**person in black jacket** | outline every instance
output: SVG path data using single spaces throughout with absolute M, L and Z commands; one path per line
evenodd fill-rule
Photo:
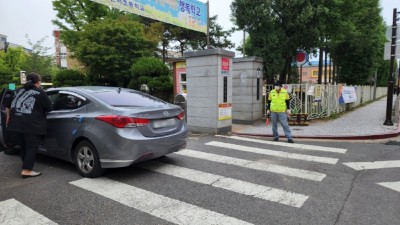
M 51 111 L 52 103 L 44 90 L 40 88 L 41 82 L 41 78 L 39 74 L 34 73 L 30 73 L 26 76 L 27 81 L 21 89 L 15 91 L 12 102 L 6 107 L 9 108 L 8 129 L 10 131 L 14 131 L 16 134 L 17 145 L 19 145 L 21 149 L 21 156 L 23 163 L 21 174 L 23 178 L 35 177 L 41 175 L 41 173 L 33 171 L 33 167 L 36 159 L 38 148 L 44 134 L 46 134 L 47 126 L 46 116 L 49 111 Z

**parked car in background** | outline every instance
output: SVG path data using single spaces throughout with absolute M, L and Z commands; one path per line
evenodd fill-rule
M 138 162 L 154 159 L 179 150 L 186 147 L 187 135 L 187 128 L 184 111 L 178 106 L 170 104 L 152 96 L 135 90 L 113 87 L 89 86 L 85 87 L 75 87 L 53 88 L 48 89 L 47 93 L 53 104 L 53 109 L 47 116 L 48 128 L 43 144 L 39 149 L 39 153 L 54 157 L 74 163 L 82 176 L 87 177 L 97 177 L 102 175 L 106 168 L 126 167 Z M 7 147 L 7 139 L 4 135 L 4 111 L 1 115 L 2 130 L 0 140 L 0 144 L 8 154 L 15 153 L 15 149 Z M 3 90 L 1 97 L 3 106 L 5 96 L 8 90 Z

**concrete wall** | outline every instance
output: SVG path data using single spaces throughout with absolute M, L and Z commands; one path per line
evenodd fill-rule
M 198 51 L 185 53 L 187 70 L 187 121 L 190 132 L 214 134 L 223 133 L 231 132 L 232 123 L 232 119 L 219 120 L 219 104 L 223 104 L 223 76 L 221 70 L 222 63 L 221 58 L 229 58 L 230 64 L 229 75 L 226 76 L 228 81 L 227 103 L 232 103 L 232 59 L 236 53 L 220 49 L 212 49 L 210 50 Z
M 256 121 L 261 119 L 262 115 L 262 111 L 263 103 L 262 99 L 263 83 L 263 59 L 256 57 L 247 57 L 245 58 L 237 58 L 233 59 L 233 79 L 232 108 L 233 123 L 246 124 L 252 124 Z M 258 67 L 261 71 L 259 73 L 260 77 L 259 86 L 259 98 L 257 101 L 257 71 Z

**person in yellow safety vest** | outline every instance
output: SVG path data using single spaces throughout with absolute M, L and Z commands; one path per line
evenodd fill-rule
M 268 98 L 267 115 L 270 114 L 272 122 L 272 129 L 274 138 L 273 141 L 279 141 L 279 137 L 277 125 L 279 120 L 283 128 L 286 137 L 289 143 L 294 143 L 288 123 L 288 117 L 291 113 L 289 101 L 289 95 L 286 89 L 282 88 L 281 82 L 279 80 L 274 83 L 274 89 L 270 91 Z

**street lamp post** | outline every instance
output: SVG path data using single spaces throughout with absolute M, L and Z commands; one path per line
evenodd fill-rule
M 391 45 L 390 66 L 390 73 L 388 82 L 387 101 L 386 115 L 386 119 L 383 125 L 393 126 L 392 117 L 392 110 L 393 100 L 394 72 L 394 64 L 396 49 L 396 44 L 397 24 L 397 16 L 399 13 L 397 12 L 397 8 L 393 8 L 393 14 L 392 37 Z

